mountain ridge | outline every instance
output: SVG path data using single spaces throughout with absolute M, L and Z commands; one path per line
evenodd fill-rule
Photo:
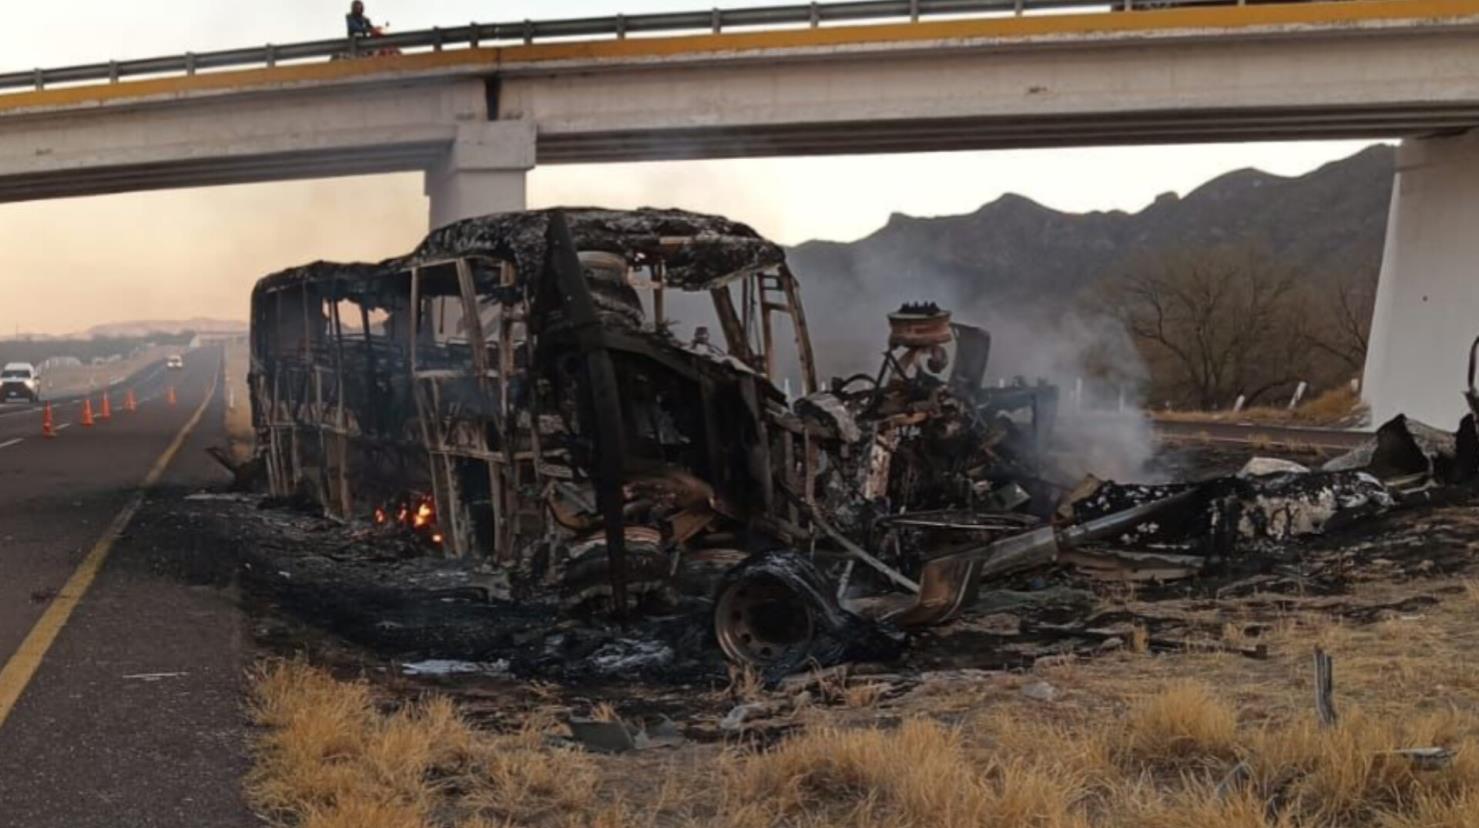
M 896 212 L 879 229 L 853 242 L 809 241 L 787 250 L 808 306 L 826 309 L 812 315 L 812 332 L 826 369 L 845 373 L 877 360 L 876 330 L 884 315 L 905 301 L 934 301 L 955 312 L 955 319 L 984 325 L 993 331 L 996 345 L 995 370 L 1059 376 L 1078 369 L 1070 358 L 1036 359 L 1030 351 L 1045 348 L 1044 330 L 1059 338 L 1078 338 L 1066 349 L 1075 353 L 1103 349 L 1103 341 L 1116 339 L 1115 350 L 1132 360 L 1123 333 L 1092 319 L 1094 288 L 1112 278 L 1191 253 L 1229 248 L 1251 251 L 1295 272 L 1317 292 L 1356 278 L 1373 285 L 1379 271 L 1395 165 L 1395 147 L 1378 144 L 1299 176 L 1279 176 L 1250 167 L 1229 171 L 1180 196 L 1166 192 L 1135 213 L 1117 210 L 1070 213 L 1048 207 L 1019 194 L 1007 193 L 966 214 L 919 218 Z M 1095 327 L 1094 338 L 1078 329 Z

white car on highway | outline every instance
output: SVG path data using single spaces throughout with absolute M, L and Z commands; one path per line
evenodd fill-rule
M 171 370 L 176 370 L 183 369 L 184 366 L 183 359 L 179 354 L 168 356 L 166 363 L 166 367 Z
M 20 397 L 34 403 L 40 400 L 40 375 L 31 363 L 15 362 L 6 364 L 0 371 L 0 402 L 4 402 L 13 397 Z

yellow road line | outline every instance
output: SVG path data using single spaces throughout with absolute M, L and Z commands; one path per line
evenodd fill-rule
M 53 600 L 0 672 L 0 727 L 2 727 L 39 668 L 44 657 L 97 576 L 113 547 L 142 505 L 147 492 L 156 485 L 173 459 L 199 422 L 212 399 L 219 380 L 219 369 L 211 382 L 203 401 L 149 470 L 139 488 L 111 523 Z
M 1187 7 L 1129 12 L 1124 11 L 832 26 L 810 29 L 786 29 L 591 40 L 463 49 L 210 72 L 190 76 L 156 78 L 0 94 L 0 114 L 209 92 L 224 93 L 301 84 L 330 83 L 377 76 L 447 70 L 492 73 L 507 65 L 534 65 L 551 62 L 674 58 L 689 55 L 850 46 L 887 45 L 973 39 L 1022 39 L 1058 35 L 1104 35 L 1113 33 L 1200 30 L 1232 31 L 1259 26 L 1335 26 L 1385 22 L 1459 19 L 1479 15 L 1479 0 L 1344 0 L 1327 2 Z

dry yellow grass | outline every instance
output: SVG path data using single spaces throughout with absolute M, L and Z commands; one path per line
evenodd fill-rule
M 1237 717 L 1235 710 L 1225 701 L 1213 695 L 1211 689 L 1201 682 L 1179 681 L 1153 696 L 1138 702 L 1129 710 L 1122 745 L 1129 754 L 1143 761 L 1177 762 L 1202 758 L 1226 759 L 1236 751 Z
M 1149 631 L 1143 624 L 1136 624 L 1132 627 L 1129 645 L 1131 652 L 1139 654 L 1144 654 L 1149 652 Z
M 1435 794 L 1419 794 L 1413 801 L 1408 811 L 1404 813 L 1389 813 L 1381 815 L 1378 824 L 1383 828 L 1473 828 L 1479 818 L 1479 793 L 1471 790 L 1457 795 Z
M 596 783 L 589 757 L 567 750 L 548 750 L 543 733 L 554 723 L 552 718 L 534 718 L 520 733 L 498 736 L 474 733 L 448 699 L 435 697 L 413 703 L 389 714 L 378 711 L 366 682 L 342 682 L 302 662 L 273 662 L 259 668 L 253 678 L 252 718 L 263 729 L 255 744 L 255 766 L 245 783 L 249 799 L 265 816 L 281 825 L 322 826 L 431 826 L 433 817 L 459 808 L 448 796 L 456 791 L 461 804 L 500 820 L 527 821 L 582 812 L 594 802 Z
M 730 683 L 727 691 L 730 697 L 739 701 L 757 701 L 765 696 L 763 679 L 759 672 L 748 665 L 740 666 L 731 665 L 729 670 L 730 676 Z
M 1078 797 L 1070 779 L 1035 762 L 1000 756 L 980 762 L 969 754 L 963 732 L 924 719 L 910 719 L 894 729 L 843 729 L 823 727 L 805 732 L 773 750 L 722 763 L 724 786 L 718 824 L 744 828 L 780 825 L 815 825 L 984 827 L 1067 828 L 1088 824 L 1074 813 Z
M 1450 601 L 1424 609 L 1424 615 L 1357 627 L 1318 616 L 1291 615 L 1265 636 L 1275 654 L 1261 662 L 1213 652 L 1163 656 L 1128 651 L 940 694 L 882 694 L 858 703 L 866 683 L 840 683 L 794 715 L 803 728 L 774 746 L 707 744 L 614 757 L 583 754 L 550 742 L 558 721 L 548 712 L 535 711 L 517 733 L 472 731 L 445 700 L 429 699 L 382 711 L 366 683 L 341 682 L 298 662 L 271 665 L 256 676 L 253 711 L 262 728 L 249 790 L 261 810 L 285 826 L 452 828 L 614 826 L 765 828 L 772 826 L 965 826 L 1043 828 L 1455 828 L 1479 823 L 1479 670 L 1468 657 L 1479 643 L 1479 603 L 1455 580 Z M 1317 643 L 1336 656 L 1338 724 L 1322 729 L 1312 712 L 1309 655 Z M 1454 757 L 1446 767 L 1424 770 L 1397 750 L 1442 747 Z M 1051 704 L 1025 698 L 1019 686 L 1046 677 L 1061 691 Z M 1232 623 L 1224 636 L 1242 638 L 1242 626 Z
M 851 683 L 842 691 L 842 703 L 849 708 L 867 708 L 875 706 L 883 697 L 889 685 L 881 683 L 860 682 L 858 683 Z

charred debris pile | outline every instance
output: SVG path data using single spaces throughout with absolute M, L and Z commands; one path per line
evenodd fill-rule
M 1454 435 L 1395 420 L 1369 446 L 1320 470 L 1257 462 L 1238 475 L 1199 483 L 1148 485 L 1061 480 L 1052 461 L 1058 390 L 1046 384 L 985 385 L 992 337 L 931 304 L 906 304 L 879 326 L 881 364 L 875 373 L 819 380 L 798 284 L 779 247 L 738 222 L 680 211 L 568 209 L 477 217 L 434 232 L 411 255 L 377 264 L 316 263 L 265 277 L 253 292 L 250 387 L 259 451 L 255 468 L 274 502 L 306 502 L 317 517 L 263 510 L 246 528 L 254 569 L 289 607 L 397 654 L 420 653 L 509 662 L 526 674 L 722 670 L 724 657 L 777 677 L 806 665 L 895 657 L 914 635 L 977 612 L 985 594 L 1072 580 L 1132 581 L 1154 588 L 1263 573 L 1298 554 L 1298 541 L 1474 481 L 1479 464 L 1472 414 Z M 678 336 L 677 307 L 691 333 Z

